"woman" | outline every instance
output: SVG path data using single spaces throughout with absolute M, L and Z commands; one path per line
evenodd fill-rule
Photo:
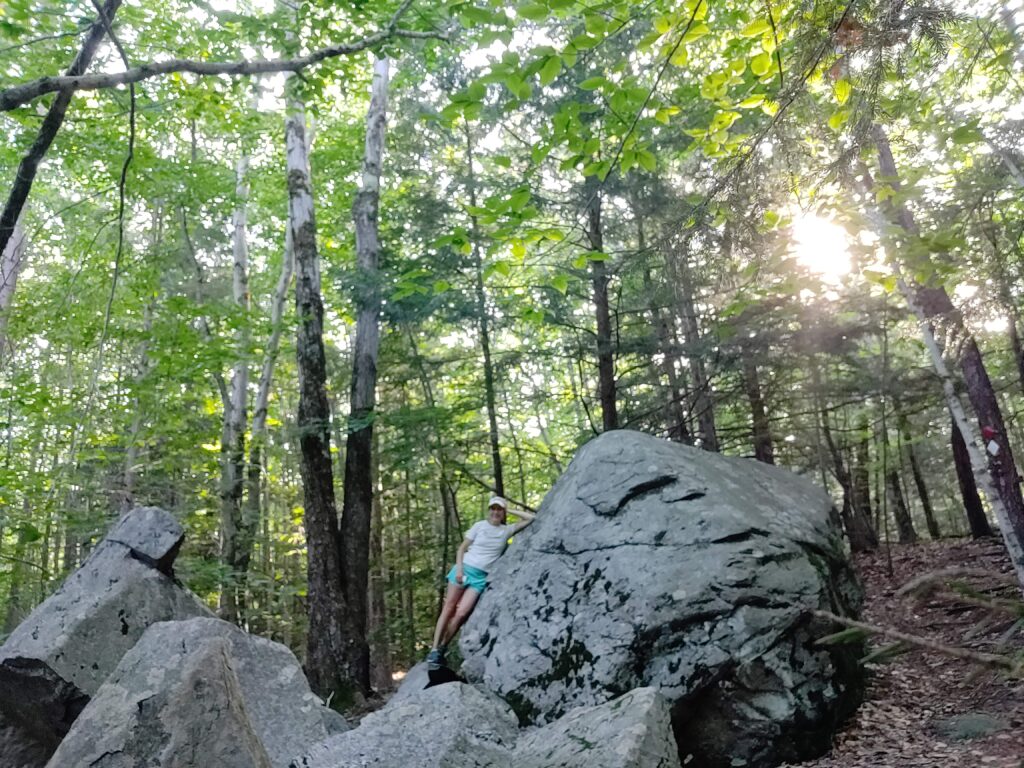
M 518 511 L 514 514 L 522 520 L 516 524 L 507 524 L 507 501 L 499 496 L 493 496 L 489 501 L 487 518 L 474 524 L 458 548 L 455 565 L 447 575 L 448 587 L 443 607 L 436 626 L 431 650 L 427 657 L 428 669 L 436 669 L 444 665 L 447 646 L 472 612 L 480 596 L 487 587 L 487 572 L 504 551 L 510 538 L 533 522 L 535 515 L 524 511 Z

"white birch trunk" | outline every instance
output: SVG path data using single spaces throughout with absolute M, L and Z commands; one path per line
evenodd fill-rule
M 0 259 L 0 369 L 2 369 L 9 345 L 7 335 L 8 314 L 12 305 L 19 273 L 21 269 L 26 243 L 23 221 L 23 217 L 19 216 L 14 228 L 13 234 L 7 244 Z
M 984 493 L 995 515 L 1007 549 L 1015 568 L 1019 582 L 1024 586 L 1024 551 L 1014 532 L 1008 513 L 987 466 L 979 435 L 967 417 L 961 402 L 956 394 L 954 383 L 931 327 L 931 323 L 916 300 L 913 292 L 900 274 L 897 265 L 898 287 L 906 302 L 917 318 L 921 333 L 936 372 L 940 379 L 948 408 L 964 439 L 976 481 Z

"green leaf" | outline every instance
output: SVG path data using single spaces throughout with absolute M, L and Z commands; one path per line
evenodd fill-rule
M 510 209 L 514 212 L 518 212 L 523 210 L 530 200 L 531 196 L 530 188 L 523 188 L 518 190 L 510 196 L 508 203 Z
M 765 102 L 766 94 L 753 94 L 738 104 L 736 107 L 746 109 L 755 108 L 760 106 Z
M 964 125 L 955 129 L 951 137 L 953 142 L 958 145 L 965 145 L 984 141 L 984 136 L 979 130 L 976 125 Z
M 451 288 L 451 284 L 447 281 L 443 280 L 438 280 L 433 283 L 433 290 L 435 294 L 441 294 L 447 291 Z
M 586 253 L 580 253 L 572 262 L 572 266 L 576 269 L 580 270 L 584 269 L 587 265 L 588 259 Z
M 751 60 L 750 65 L 751 72 L 759 77 L 763 76 L 771 69 L 771 57 L 766 53 L 760 53 Z
M 842 107 L 831 115 L 828 121 L 828 125 L 833 131 L 837 132 L 841 131 L 850 118 L 850 110 Z
M 845 105 L 849 99 L 852 92 L 852 84 L 847 80 L 843 79 L 835 82 L 834 87 L 834 91 L 837 101 L 841 105 Z
M 526 256 L 526 246 L 521 238 L 515 238 L 512 242 L 512 252 L 514 257 L 521 260 Z
M 740 31 L 740 36 L 750 38 L 758 36 L 771 29 L 769 22 L 766 19 L 760 18 L 747 25 Z
M 560 273 L 554 276 L 551 281 L 551 285 L 562 294 L 566 295 L 569 283 L 569 277 L 565 274 Z
M 519 17 L 534 21 L 541 21 L 547 19 L 549 12 L 548 8 L 543 3 L 527 3 L 517 8 L 516 12 Z
M 541 85 L 545 86 L 554 81 L 557 76 L 562 72 L 562 62 L 560 56 L 549 56 L 546 60 L 539 73 L 539 80 Z
M 603 86 L 609 82 L 605 77 L 599 76 L 592 77 L 585 80 L 579 84 L 579 88 L 586 91 L 590 91 L 595 90 Z
M 644 149 L 643 151 L 639 152 L 637 156 L 639 163 L 643 168 L 649 172 L 653 172 L 656 170 L 657 164 L 656 158 L 654 154 Z
M 510 157 L 503 155 L 497 155 L 491 158 L 495 165 L 506 168 L 510 168 L 512 164 L 512 161 Z
M 607 22 L 604 17 L 598 14 L 591 14 L 584 17 L 584 25 L 587 32 L 593 35 L 598 36 L 603 35 L 607 29 Z
M 663 35 L 669 31 L 672 27 L 672 22 L 666 16 L 658 16 L 654 22 L 654 26 L 659 35 Z
M 491 266 L 492 270 L 506 277 L 510 276 L 511 270 L 511 266 L 508 261 L 502 260 L 496 260 Z
M 681 46 L 680 46 L 669 60 L 672 65 L 680 67 L 685 66 L 689 60 L 689 53 L 687 49 Z
M 687 44 L 695 41 L 705 36 L 710 33 L 710 29 L 707 24 L 702 22 L 692 26 L 684 36 L 682 40 L 683 44 Z

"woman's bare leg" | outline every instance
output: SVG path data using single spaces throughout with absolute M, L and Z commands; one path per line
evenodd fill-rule
M 449 582 L 441 613 L 439 617 L 436 625 L 432 643 L 432 649 L 438 648 L 443 644 L 442 641 L 444 630 L 452 618 L 460 601 L 460 599 L 465 592 L 473 592 L 473 590 L 467 590 L 466 587 L 453 584 Z
M 461 597 L 458 602 L 445 630 L 441 636 L 441 641 L 442 645 L 447 645 L 454 637 L 459 630 L 464 624 L 471 614 L 479 598 L 480 593 L 473 589 L 465 589 Z

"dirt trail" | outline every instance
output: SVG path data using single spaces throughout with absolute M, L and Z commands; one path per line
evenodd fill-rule
M 801 765 L 805 768 L 941 768 L 951 767 L 1024 768 L 1024 680 L 1011 680 L 963 661 L 916 649 L 885 664 L 870 665 L 872 676 L 865 703 L 838 736 L 831 755 Z M 987 572 L 990 576 L 969 578 L 970 585 L 990 597 L 1020 598 L 1002 543 L 956 540 L 893 547 L 891 577 L 885 551 L 858 558 L 857 564 L 866 590 L 864 619 L 872 624 L 888 626 L 943 643 L 988 652 L 1024 653 L 1024 620 L 936 597 L 919 599 L 900 597 L 894 593 L 905 583 L 928 572 L 946 568 L 965 567 Z M 872 648 L 885 644 L 885 640 L 873 639 Z

